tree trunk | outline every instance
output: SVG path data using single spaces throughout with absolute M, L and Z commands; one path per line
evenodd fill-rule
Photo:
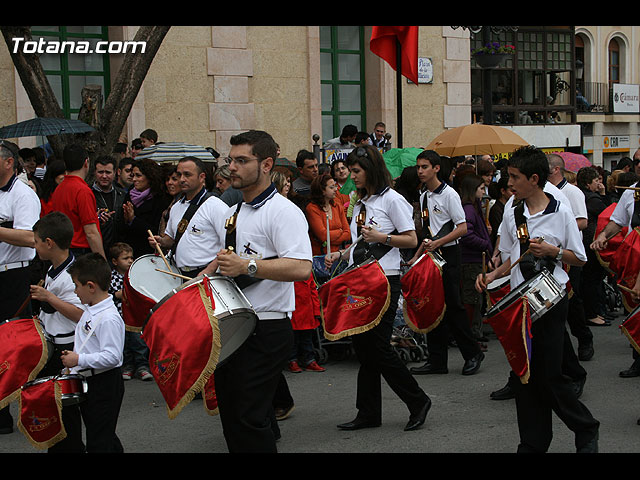
M 168 31 L 171 26 L 140 26 L 134 38 L 133 42 L 145 42 L 145 53 L 129 52 L 124 55 L 124 60 L 100 114 L 97 119 L 96 131 L 87 133 L 63 135 L 54 135 L 47 137 L 57 158 L 62 158 L 62 152 L 66 144 L 75 143 L 83 144 L 89 152 L 92 160 L 101 155 L 108 155 L 112 153 L 127 120 L 128 116 L 150 66 Z M 14 48 L 13 38 L 23 38 L 25 42 L 32 40 L 31 27 L 25 26 L 0 26 L 14 64 L 37 117 L 63 117 L 62 111 L 45 74 L 37 53 L 25 53 L 19 48 Z

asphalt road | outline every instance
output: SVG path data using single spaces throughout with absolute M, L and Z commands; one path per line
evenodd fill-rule
M 489 393 L 505 385 L 509 368 L 503 350 L 495 337 L 491 336 L 486 357 L 479 372 L 469 377 L 460 375 L 463 361 L 456 348 L 449 351 L 449 375 L 417 376 L 418 381 L 432 399 L 433 405 L 424 426 L 415 432 L 404 432 L 403 428 L 408 419 L 408 412 L 401 402 L 383 382 L 383 423 L 381 427 L 353 432 L 339 431 L 335 425 L 352 419 L 355 415 L 355 390 L 357 362 L 353 355 L 343 359 L 337 350 L 344 346 L 327 345 L 326 372 L 285 373 L 296 404 L 292 415 L 279 423 L 283 435 L 277 445 L 280 453 L 513 453 L 519 443 L 514 400 L 500 401 L 490 400 Z M 599 448 L 601 453 L 640 453 L 640 426 L 636 423 L 640 415 L 640 377 L 625 379 L 617 374 L 632 364 L 632 350 L 617 326 L 626 318 L 620 313 L 612 326 L 592 328 L 596 352 L 592 360 L 584 363 L 588 376 L 582 400 L 601 423 Z M 118 434 L 127 453 L 227 453 L 219 418 L 207 414 L 200 399 L 193 400 L 173 421 L 168 418 L 165 403 L 155 383 L 133 380 L 126 382 L 126 391 L 118 426 Z M 4 453 L 39 453 L 16 427 L 11 435 L 0 435 L 0 450 Z M 551 453 L 570 453 L 574 451 L 572 433 L 554 416 L 554 438 L 550 449 Z M 15 420 L 17 416 L 17 402 L 13 402 L 10 407 Z M 409 366 L 421 364 L 410 361 Z

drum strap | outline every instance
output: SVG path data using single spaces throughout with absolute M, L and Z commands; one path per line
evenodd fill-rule
M 421 215 L 423 223 L 423 228 L 426 238 L 433 240 L 437 239 L 442 238 L 452 232 L 455 226 L 454 222 L 451 219 L 442 226 L 435 236 L 432 233 L 429 227 L 430 225 L 428 203 L 428 193 L 425 192 L 422 203 L 421 208 Z
M 529 247 L 530 243 L 530 239 L 527 235 L 526 239 L 520 241 L 520 255 L 522 259 L 519 264 L 521 272 L 526 281 L 532 278 L 545 268 L 550 272 L 554 272 L 555 263 L 555 259 L 547 256 L 542 258 L 536 257 L 529 253 L 525 254 Z M 527 223 L 524 214 L 524 201 L 520 201 L 515 204 L 514 209 L 514 214 L 517 228 Z M 528 232 L 528 229 L 524 230 Z
M 227 249 L 231 247 L 237 253 L 236 242 L 236 231 L 238 214 L 243 203 L 243 201 L 238 201 L 237 208 L 233 216 L 227 220 L 225 243 Z M 246 274 L 242 274 L 234 278 L 234 281 L 241 290 L 262 280 L 263 279 L 252 277 Z M 273 259 L 278 258 L 276 255 L 265 259 Z
M 355 245 L 353 256 L 353 261 L 354 265 L 359 265 L 370 258 L 380 259 L 393 248 L 392 246 L 379 243 L 371 244 L 367 243 L 363 238 Z M 362 227 L 363 227 L 366 221 L 366 207 L 364 203 L 361 203 L 361 209 L 357 219 L 356 217 L 357 227 L 357 233 L 360 237 Z M 397 228 L 389 234 L 398 234 Z M 362 220 L 358 220 L 359 217 Z
M 176 236 L 173 249 L 175 253 L 178 243 L 185 232 L 191 219 L 197 210 L 205 201 L 207 199 L 213 195 L 210 191 L 205 191 L 205 193 L 200 195 L 197 201 L 190 203 L 181 220 L 178 225 Z

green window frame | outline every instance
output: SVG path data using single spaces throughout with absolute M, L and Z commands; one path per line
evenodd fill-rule
M 108 27 L 104 26 L 32 26 L 32 37 L 37 42 L 41 37 L 49 46 L 49 42 L 72 42 L 65 47 L 62 46 L 57 50 L 61 53 L 43 53 L 40 58 L 45 72 L 57 98 L 65 118 L 77 118 L 81 103 L 81 92 L 83 87 L 88 84 L 98 84 L 102 86 L 103 99 L 106 99 L 110 91 L 110 65 L 108 53 L 74 53 L 69 45 L 80 42 L 88 42 L 92 50 L 97 42 L 108 41 Z
M 355 124 L 359 130 L 364 130 L 366 123 L 366 108 L 364 54 L 364 26 L 320 26 L 320 33 L 322 120 L 322 135 L 324 140 L 336 137 L 341 133 L 343 127 L 348 124 Z

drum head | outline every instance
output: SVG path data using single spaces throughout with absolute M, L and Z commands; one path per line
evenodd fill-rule
M 167 271 L 166 265 L 161 257 L 149 254 L 140 257 L 133 262 L 128 273 L 130 286 L 134 289 L 142 294 L 157 302 L 163 299 L 172 290 L 181 286 L 183 282 L 181 278 L 157 271 L 156 269 Z M 179 270 L 172 261 L 168 261 L 173 273 L 180 274 Z
M 219 321 L 221 341 L 221 348 L 218 363 L 219 366 L 244 343 L 254 331 L 257 323 L 257 317 L 253 311 L 246 311 L 242 312 L 238 312 L 222 318 L 219 317 Z
M 510 283 L 510 275 L 507 275 L 507 276 L 499 278 L 491 282 L 487 285 L 487 290 L 491 291 L 498 290 L 506 285 Z

